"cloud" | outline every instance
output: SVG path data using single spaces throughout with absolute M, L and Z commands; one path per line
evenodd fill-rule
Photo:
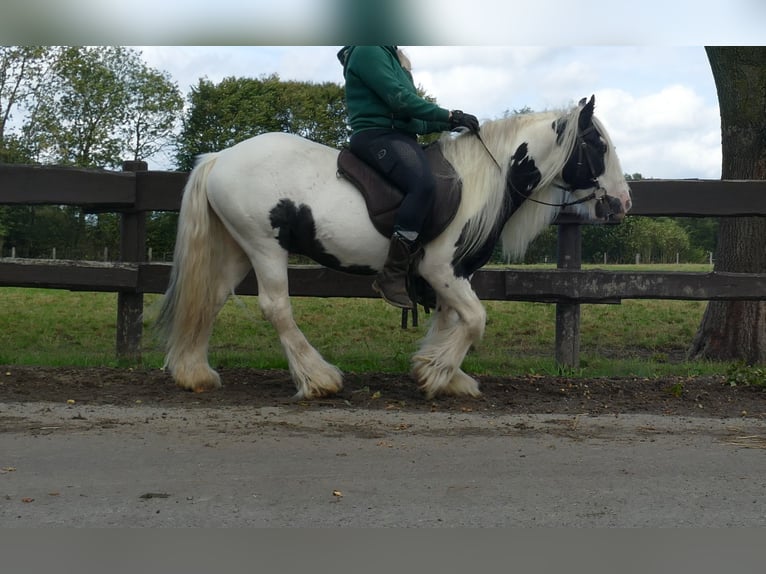
M 663 88 L 655 93 L 637 97 L 620 90 L 603 90 L 597 98 L 597 112 L 614 141 L 624 170 L 629 173 L 640 173 L 645 177 L 674 179 L 681 178 L 694 178 L 717 179 L 721 174 L 720 116 L 717 105 L 707 105 L 698 93 L 686 86 L 672 85 Z

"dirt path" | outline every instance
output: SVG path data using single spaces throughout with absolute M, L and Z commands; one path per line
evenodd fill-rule
M 766 391 L 753 387 L 729 385 L 723 378 L 713 377 L 640 379 L 610 378 L 584 380 L 553 377 L 479 377 L 483 396 L 478 399 L 441 398 L 426 400 L 409 377 L 389 374 L 360 374 L 346 373 L 344 391 L 332 398 L 297 403 L 303 408 L 313 410 L 362 408 L 422 412 L 471 412 L 503 414 L 553 413 L 560 414 L 647 414 L 747 418 L 762 420 L 766 418 Z M 286 371 L 262 371 L 251 369 L 221 369 L 223 387 L 215 392 L 199 394 L 184 392 L 176 388 L 167 374 L 159 370 L 96 368 L 56 368 L 0 366 L 0 403 L 48 401 L 61 404 L 69 400 L 86 405 L 138 405 L 193 408 L 223 406 L 241 406 L 260 407 L 293 405 L 294 387 Z
M 58 369 L 0 366 L 0 520 L 6 526 L 759 526 L 766 526 L 766 393 L 747 387 L 732 387 L 718 379 L 609 380 L 581 381 L 552 378 L 482 378 L 483 398 L 425 400 L 408 378 L 386 375 L 350 375 L 340 396 L 312 402 L 290 400 L 294 389 L 287 373 L 231 369 L 223 370 L 224 387 L 216 392 L 198 395 L 178 390 L 162 371 L 106 369 Z

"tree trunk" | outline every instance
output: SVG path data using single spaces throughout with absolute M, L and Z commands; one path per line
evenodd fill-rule
M 717 90 L 721 116 L 722 150 L 722 179 L 766 179 L 766 65 L 766 47 L 706 47 Z M 690 358 L 720 360 L 742 360 L 749 364 L 766 363 L 766 301 L 710 301 L 690 350 Z M 721 218 L 714 267 L 715 271 L 766 273 L 766 218 L 760 217 Z

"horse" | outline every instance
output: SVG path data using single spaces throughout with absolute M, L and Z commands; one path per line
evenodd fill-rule
M 221 387 L 220 375 L 208 364 L 208 345 L 216 315 L 252 267 L 257 280 L 259 309 L 278 334 L 300 400 L 333 395 L 342 389 L 342 373 L 311 345 L 294 321 L 288 290 L 288 254 L 305 254 L 323 266 L 351 273 L 375 273 L 383 267 L 390 239 L 372 224 L 363 197 L 352 183 L 337 173 L 338 150 L 286 132 L 260 134 L 223 150 L 199 156 L 185 186 L 180 211 L 172 270 L 156 323 L 165 337 L 165 367 L 180 388 L 200 392 Z M 427 333 L 411 359 L 411 374 L 427 399 L 442 395 L 480 397 L 479 383 L 460 368 L 466 353 L 483 336 L 487 312 L 469 283 L 472 273 L 487 262 L 498 241 L 507 257 L 522 257 L 529 244 L 563 208 L 591 219 L 622 219 L 631 206 L 630 192 L 613 144 L 602 123 L 594 116 L 595 96 L 564 110 L 514 115 L 483 122 L 478 133 L 443 133 L 435 143 L 463 186 L 454 215 L 444 230 L 424 244 L 412 270 L 433 289 L 435 300 Z

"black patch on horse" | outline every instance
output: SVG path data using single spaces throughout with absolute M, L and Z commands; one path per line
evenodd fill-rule
M 511 159 L 506 179 L 506 192 L 513 194 L 513 201 L 515 205 L 514 211 L 519 207 L 524 200 L 530 196 L 533 191 L 539 184 L 541 180 L 541 173 L 536 166 L 534 159 L 528 155 L 528 144 L 525 142 L 518 147 Z
M 357 274 L 376 274 L 375 270 L 365 266 L 343 266 L 335 256 L 327 252 L 322 244 L 316 237 L 316 225 L 310 207 L 304 204 L 298 205 L 288 199 L 281 199 L 269 212 L 271 227 L 278 231 L 277 239 L 282 248 L 294 254 L 305 255 L 323 266 L 337 270 Z
M 566 118 L 560 118 L 552 123 L 552 129 L 556 132 L 557 136 L 556 140 L 557 146 L 562 144 L 563 135 L 567 125 L 567 121 Z
M 491 258 L 505 223 L 510 215 L 511 202 L 506 195 L 501 213 L 488 239 L 484 244 L 469 255 L 460 255 L 460 246 L 465 243 L 465 234 L 468 227 L 468 223 L 466 223 L 456 244 L 456 255 L 453 257 L 452 264 L 455 276 L 459 278 L 468 278 L 477 270 L 485 265 Z
M 541 173 L 536 166 L 534 159 L 529 156 L 527 143 L 522 143 L 517 149 L 511 159 L 506 179 L 506 187 L 503 203 L 492 231 L 485 244 L 466 257 L 460 247 L 466 243 L 465 234 L 469 224 L 466 224 L 456 245 L 456 254 L 452 262 L 456 277 L 468 277 L 487 263 L 492 256 L 506 222 L 531 194 L 541 181 Z

